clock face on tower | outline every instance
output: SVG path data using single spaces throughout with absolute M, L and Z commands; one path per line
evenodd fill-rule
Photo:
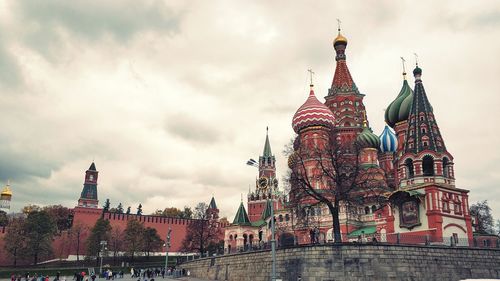
M 264 177 L 262 177 L 258 180 L 258 184 L 260 188 L 266 188 L 268 184 L 268 179 Z

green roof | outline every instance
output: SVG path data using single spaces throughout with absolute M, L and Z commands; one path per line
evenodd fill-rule
M 251 225 L 255 227 L 259 227 L 263 225 L 266 225 L 267 223 L 266 221 L 261 219 L 261 220 L 256 221 L 251 223 Z
M 272 155 L 271 148 L 269 140 L 268 134 L 266 131 L 266 136 L 265 145 L 263 153 L 263 157 L 271 157 Z M 267 128 L 266 129 L 267 131 Z
M 263 220 L 267 220 L 266 219 L 271 216 L 271 210 L 272 204 L 271 206 L 271 201 L 268 199 L 266 202 L 265 208 L 261 216 L 262 221 Z
M 376 226 L 368 226 L 370 227 L 366 227 L 355 230 L 348 234 L 348 237 L 357 237 L 363 234 L 365 235 L 372 234 L 376 233 Z
M 214 197 L 212 197 L 210 202 L 209 204 L 209 208 L 212 209 L 217 209 L 217 207 Z
M 241 202 L 235 217 L 233 221 L 233 225 L 251 225 L 251 224 L 246 211 L 244 207 L 243 202 Z

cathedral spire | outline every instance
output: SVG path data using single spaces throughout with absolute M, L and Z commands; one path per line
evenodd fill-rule
M 266 127 L 266 137 L 264 149 L 263 153 L 263 157 L 272 157 L 272 155 L 270 143 L 268 133 L 268 127 Z
M 404 153 L 419 153 L 425 150 L 428 150 L 436 152 L 446 152 L 446 148 L 438 127 L 433 113 L 433 109 L 429 101 L 421 79 L 422 71 L 417 62 L 416 68 L 413 71 L 415 82 L 414 94 L 410 112 L 408 117 L 409 123 L 409 127 L 406 138 L 407 142 L 404 149 Z
M 336 59 L 337 63 L 331 87 L 329 90 L 328 96 L 333 95 L 340 93 L 353 93 L 360 94 L 353 80 L 349 70 L 346 63 L 346 59 L 345 50 L 348 42 L 346 38 L 341 34 L 340 21 L 339 20 L 338 33 L 337 37 L 333 40 L 333 45 L 336 52 Z

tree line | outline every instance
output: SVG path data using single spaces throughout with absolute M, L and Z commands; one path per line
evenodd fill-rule
M 146 227 L 143 222 L 134 219 L 128 220 L 125 228 L 118 226 L 113 227 L 102 215 L 91 228 L 79 222 L 74 224 L 72 211 L 68 208 L 58 205 L 42 207 L 35 205 L 28 205 L 23 208 L 21 213 L 8 215 L 0 211 L 0 227 L 8 225 L 4 239 L 4 249 L 11 258 L 14 266 L 20 261 L 36 264 L 41 260 L 57 257 L 67 257 L 68 254 L 76 252 L 78 262 L 82 253 L 89 259 L 94 259 L 103 254 L 113 256 L 116 263 L 116 257 L 124 255 L 129 256 L 132 260 L 139 255 L 149 257 L 151 253 L 161 251 L 164 242 L 155 228 Z M 219 241 L 223 233 L 216 220 L 209 220 L 207 213 L 208 206 L 204 203 L 199 203 L 193 210 L 187 206 L 182 210 L 172 207 L 155 211 L 152 215 L 191 219 L 195 219 L 187 228 L 187 234 L 182 243 L 182 251 L 203 253 L 210 252 L 215 252 L 223 248 L 223 242 Z M 107 199 L 102 210 L 110 212 L 114 211 Z M 57 238 L 60 242 L 55 253 L 52 243 Z M 101 247 L 101 241 L 106 241 L 106 248 Z M 115 210 L 120 211 L 120 203 Z M 224 218 L 220 220 L 227 223 L 227 219 Z M 140 204 L 138 209 L 142 212 L 142 208 Z M 79 252 L 85 248 L 85 253 Z

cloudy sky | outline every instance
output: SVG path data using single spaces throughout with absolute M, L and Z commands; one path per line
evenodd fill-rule
M 192 206 L 201 201 L 207 202 L 214 195 L 223 215 L 232 219 L 243 193 L 254 184 L 257 170 L 245 165 L 246 159 L 262 154 L 266 126 L 269 126 L 272 149 L 278 160 L 279 175 L 285 174 L 286 162 L 281 150 L 293 135 L 290 119 L 308 95 L 307 68 L 314 68 L 317 96 L 324 97 L 332 80 L 335 64 L 332 40 L 336 35 L 336 17 L 343 21 L 343 33 L 348 39 L 347 59 L 354 80 L 365 97 L 369 120 L 375 132 L 381 132 L 384 125 L 383 110 L 396 96 L 402 84 L 400 56 L 404 56 L 413 68 L 413 52 L 418 53 L 425 86 L 448 150 L 454 155 L 457 187 L 471 189 L 470 202 L 488 199 L 496 217 L 500 219 L 500 149 L 500 94 L 499 90 L 500 5 L 498 1 L 288 1 L 93 1 L 0 1 L 0 181 L 5 182 L 10 178 L 14 192 L 13 211 L 29 203 L 75 205 L 82 189 L 84 173 L 94 159 L 99 173 L 99 199 L 135 207 L 141 202 L 148 213 L 158 208 Z

